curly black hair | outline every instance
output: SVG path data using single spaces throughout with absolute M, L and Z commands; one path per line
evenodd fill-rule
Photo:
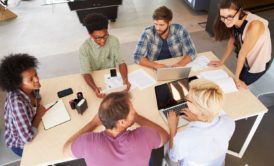
M 102 14 L 92 13 L 93 14 L 89 14 L 85 17 L 83 22 L 87 29 L 89 33 L 90 34 L 91 34 L 95 31 L 99 30 L 108 29 L 108 21 L 107 17 Z
M 13 91 L 20 88 L 22 81 L 21 73 L 31 68 L 37 68 L 38 60 L 34 57 L 24 53 L 20 54 L 10 54 L 9 56 L 5 56 L 2 60 L 0 66 L 0 87 L 5 91 Z

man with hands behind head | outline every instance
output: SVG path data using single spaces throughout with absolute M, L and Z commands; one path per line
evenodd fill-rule
M 147 27 L 142 33 L 134 52 L 134 57 L 135 63 L 154 69 L 166 67 L 166 65 L 153 61 L 159 60 L 182 56 L 182 58 L 176 63 L 171 66 L 174 67 L 184 66 L 191 61 L 196 58 L 196 53 L 194 45 L 186 29 L 182 25 L 178 24 L 171 24 L 172 16 L 172 11 L 165 6 L 163 6 L 158 8 L 154 11 L 153 16 L 154 26 Z
M 81 71 L 86 82 L 92 88 L 95 93 L 97 97 L 101 98 L 106 95 L 100 91 L 102 90 L 95 84 L 95 82 L 90 72 L 103 69 L 114 68 L 118 66 L 122 77 L 123 83 L 128 88 L 125 90 L 129 90 L 131 85 L 128 80 L 127 75 L 127 66 L 123 59 L 122 55 L 120 54 L 119 45 L 120 45 L 118 40 L 115 36 L 109 35 L 108 30 L 108 19 L 104 15 L 100 14 L 90 14 L 85 17 L 84 21 L 84 25 L 85 25 L 89 33 L 90 37 L 84 42 L 80 48 L 80 55 L 79 53 Z
M 79 158 L 84 158 L 88 166 L 89 165 L 107 166 L 111 165 L 128 166 L 139 166 L 148 165 L 152 149 L 155 149 L 160 147 L 167 142 L 168 135 L 166 131 L 158 125 L 138 114 L 135 110 L 131 102 L 129 93 L 125 92 L 116 92 L 108 95 L 104 98 L 100 105 L 99 111 L 89 123 L 67 141 L 64 146 L 64 152 Z M 101 124 L 106 128 L 104 131 L 98 132 L 92 131 Z M 141 126 L 132 130 L 127 129 L 134 124 L 135 122 Z

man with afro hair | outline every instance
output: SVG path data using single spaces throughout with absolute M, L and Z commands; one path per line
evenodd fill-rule
M 88 15 L 84 18 L 84 24 L 88 31 L 90 37 L 81 45 L 80 50 L 79 59 L 80 57 L 80 64 L 81 72 L 85 80 L 95 93 L 97 97 L 101 98 L 105 96 L 105 95 L 101 90 L 96 84 L 91 74 L 91 72 L 104 69 L 113 68 L 119 66 L 119 70 L 122 77 L 123 83 L 127 88 L 128 91 L 131 85 L 128 80 L 127 73 L 127 66 L 123 59 L 123 58 L 120 52 L 119 44 L 119 40 L 113 35 L 109 35 L 108 30 L 108 19 L 104 15 L 100 14 L 93 13 Z

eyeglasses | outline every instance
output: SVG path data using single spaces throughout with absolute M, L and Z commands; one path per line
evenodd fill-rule
M 226 21 L 224 20 L 231 21 L 232 21 L 239 11 L 241 9 L 238 9 L 236 13 L 232 16 L 233 15 L 226 16 L 228 17 L 220 16 L 220 20 L 224 22 Z
M 106 40 L 109 36 L 109 34 L 107 33 L 103 36 L 92 36 L 95 41 L 99 41 L 103 39 L 104 40 Z

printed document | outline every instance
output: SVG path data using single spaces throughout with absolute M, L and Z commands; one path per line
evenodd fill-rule
M 200 74 L 200 78 L 202 78 L 213 81 L 214 82 L 221 87 L 221 88 L 224 92 L 225 93 L 229 93 L 238 91 L 238 90 L 233 79 L 229 76 L 228 75 L 224 70 L 220 69 L 216 70 L 214 70 L 202 72 Z
M 202 55 L 203 56 L 198 56 L 195 60 L 187 64 L 186 67 L 191 67 L 191 70 L 198 71 L 196 70 L 201 70 L 207 67 L 209 62 L 211 61 L 206 57 Z
M 142 69 L 138 69 L 138 70 L 132 72 L 128 74 L 129 81 L 135 86 L 142 90 L 143 89 L 144 89 L 155 84 L 156 84 L 156 83 L 155 79 L 151 77 L 151 76 Z
M 131 91 L 137 87 L 137 88 L 141 89 L 141 90 L 153 85 L 157 83 L 156 82 L 154 78 L 152 77 L 142 69 L 138 69 L 138 70 L 131 72 L 128 75 L 128 79 L 131 84 L 131 86 L 130 91 Z M 123 82 L 120 73 L 118 73 L 116 77 L 111 77 L 110 74 L 105 74 L 104 77 L 104 81 L 106 85 L 106 87 L 103 91 L 104 93 L 108 93 L 112 92 L 121 91 L 125 89 L 126 88 L 123 84 Z
M 103 93 L 105 93 L 109 94 L 107 93 L 122 91 L 126 89 L 126 85 L 123 85 L 123 81 L 121 76 L 119 72 L 116 77 L 111 77 L 110 74 L 105 74 L 104 77 L 104 81 L 106 85 L 106 87 L 107 88 L 103 89 Z M 129 81 L 131 84 L 130 91 L 134 89 L 136 86 Z
M 45 129 L 49 129 L 65 122 L 66 122 L 70 120 L 70 117 L 62 100 L 60 98 L 56 103 L 54 102 L 46 105 L 45 107 L 46 109 L 49 108 L 42 118 L 42 123 L 43 121 L 44 127 Z

